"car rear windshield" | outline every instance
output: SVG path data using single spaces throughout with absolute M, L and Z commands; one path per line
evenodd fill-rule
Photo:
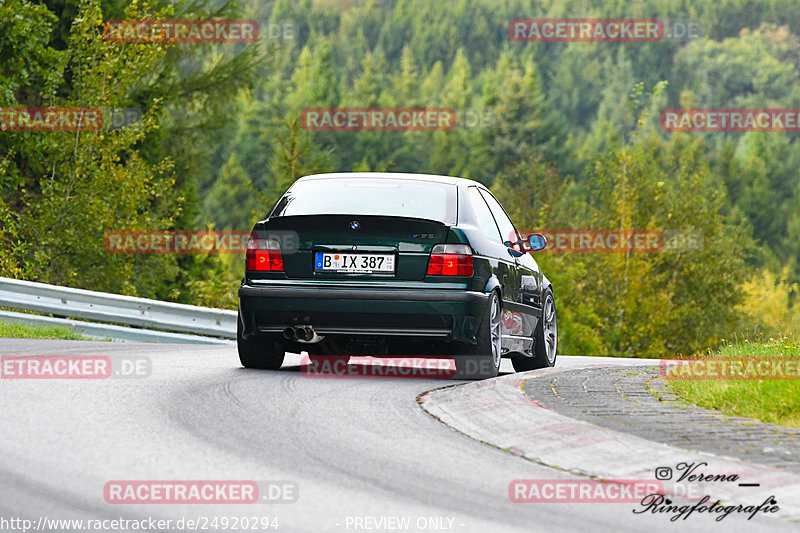
M 298 182 L 292 186 L 276 205 L 270 217 L 323 214 L 376 215 L 419 218 L 439 221 L 448 224 L 454 224 L 456 216 L 456 186 L 452 184 L 410 179 L 396 179 L 349 178 L 345 179 L 321 179 Z

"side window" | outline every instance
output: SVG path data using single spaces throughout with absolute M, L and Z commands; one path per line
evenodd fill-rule
M 468 193 L 473 210 L 475 214 L 478 225 L 486 237 L 493 241 L 503 241 L 500 237 L 497 226 L 489 208 L 476 187 L 468 187 Z
M 502 236 L 502 242 L 510 241 L 516 243 L 519 239 L 516 230 L 512 222 L 501 206 L 499 202 L 495 199 L 493 195 L 484 190 L 479 191 L 486 201 L 499 228 Z

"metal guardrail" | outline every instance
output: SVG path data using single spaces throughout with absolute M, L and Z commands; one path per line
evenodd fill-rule
M 152 330 L 92 322 L 51 317 L 27 313 L 0 310 L 0 322 L 13 323 L 18 323 L 36 326 L 55 327 L 67 329 L 86 337 L 104 340 L 174 344 L 213 344 L 236 345 L 234 340 L 188 334 Z
M 190 342 L 195 335 L 231 339 L 236 337 L 237 311 L 215 309 L 105 293 L 18 280 L 0 277 L 0 307 L 24 310 L 64 317 L 69 317 L 174 332 L 194 334 L 183 336 L 185 341 Z M 181 342 L 181 336 L 166 334 L 160 342 Z M 91 324 L 99 333 L 89 333 L 101 336 L 117 337 L 101 332 L 98 328 L 101 324 Z M 18 313 L 13 313 L 16 322 L 21 320 Z M 32 318 L 30 323 L 37 323 L 36 319 Z M 141 335 L 133 337 L 144 340 Z M 106 328 L 107 331 L 113 332 L 113 328 Z

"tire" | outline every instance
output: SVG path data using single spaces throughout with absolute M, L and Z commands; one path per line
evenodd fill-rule
M 490 294 L 488 306 L 478 330 L 476 345 L 465 345 L 455 357 L 456 369 L 455 379 L 484 379 L 496 377 L 499 372 L 501 358 L 502 308 L 498 292 L 494 291 Z
M 515 371 L 520 372 L 555 366 L 557 351 L 557 316 L 554 297 L 552 290 L 549 286 L 544 292 L 542 300 L 542 316 L 537 325 L 534 334 L 534 357 L 513 357 L 512 362 Z
M 260 369 L 277 370 L 282 366 L 285 354 L 282 348 L 275 339 L 271 337 L 254 335 L 248 338 L 242 337 L 242 322 L 241 315 L 237 321 L 237 343 L 239 358 L 242 366 L 251 369 Z

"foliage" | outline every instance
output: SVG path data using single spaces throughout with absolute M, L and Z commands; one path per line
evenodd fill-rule
M 122 11 L 115 1 L 102 4 L 100 0 L 84 0 L 64 7 L 58 20 L 48 8 L 22 0 L 10 0 L 0 5 L 3 32 L 0 57 L 4 63 L 3 106 L 58 107 L 113 109 L 135 107 L 143 112 L 140 120 L 123 128 L 73 132 L 4 132 L 0 139 L 0 274 L 72 286 L 169 299 L 187 295 L 181 277 L 192 261 L 172 255 L 110 255 L 104 248 L 104 234 L 111 230 L 163 230 L 186 224 L 186 213 L 197 208 L 192 200 L 196 182 L 188 177 L 201 159 L 184 149 L 199 146 L 190 142 L 171 145 L 159 142 L 166 136 L 190 141 L 192 128 L 185 125 L 194 117 L 204 117 L 195 126 L 207 140 L 207 125 L 219 120 L 221 95 L 249 82 L 262 56 L 251 53 L 235 54 L 231 60 L 203 59 L 212 66 L 184 75 L 179 71 L 187 66 L 187 54 L 172 44 L 116 43 L 103 39 L 104 9 L 123 18 L 168 18 L 173 12 L 172 4 L 160 9 L 150 2 L 135 3 Z M 197 111 L 177 115 L 173 111 L 197 106 Z
M 790 271 L 788 267 L 784 267 L 780 273 L 776 274 L 765 268 L 761 270 L 743 284 L 743 290 L 746 296 L 739 307 L 743 320 L 740 330 L 745 337 L 767 336 L 796 335 L 800 334 L 800 308 L 797 304 L 797 298 L 800 293 L 798 283 L 789 282 Z
M 800 427 L 800 381 L 791 378 L 776 380 L 759 379 L 717 380 L 669 380 L 669 386 L 684 400 L 702 407 L 719 410 L 728 415 L 748 417 L 765 422 L 786 426 Z M 728 342 L 717 351 L 703 358 L 711 361 L 740 360 L 750 358 L 761 358 L 793 360 L 793 365 L 786 365 L 782 368 L 796 368 L 800 357 L 800 346 L 796 337 L 779 336 L 751 341 Z M 791 375 L 795 371 L 787 370 Z
M 785 133 L 666 134 L 658 126 L 659 110 L 670 107 L 800 107 L 800 7 L 782 0 L 671 3 L 651 0 L 634 5 L 580 0 L 525 2 L 521 0 L 399 0 L 395 2 L 337 0 L 167 1 L 88 0 L 0 1 L 0 107 L 29 106 L 135 107 L 144 113 L 132 127 L 94 132 L 3 132 L 0 136 L 0 275 L 221 307 L 233 307 L 243 262 L 236 256 L 117 255 L 104 252 L 102 236 L 109 229 L 247 229 L 297 177 L 314 172 L 361 170 L 443 173 L 473 178 L 491 186 L 521 228 L 653 229 L 693 236 L 693 246 L 654 254 L 542 254 L 535 256 L 555 284 L 562 353 L 648 356 L 705 351 L 736 331 L 785 332 L 796 327 L 800 276 L 800 146 L 796 137 Z M 508 20 L 521 17 L 575 17 L 658 17 L 701 24 L 700 38 L 649 43 L 520 43 L 508 39 Z M 254 18 L 262 24 L 262 41 L 256 44 L 155 45 L 110 43 L 100 36 L 104 19 L 143 18 Z M 463 120 L 452 130 L 430 132 L 307 132 L 299 121 L 304 107 L 365 107 L 451 107 Z M 294 25 L 292 38 L 270 39 L 269 23 Z
M 16 323 L 0 322 L 0 338 L 16 338 L 39 339 L 79 340 L 87 340 L 89 339 L 66 328 L 46 326 L 38 326 Z

